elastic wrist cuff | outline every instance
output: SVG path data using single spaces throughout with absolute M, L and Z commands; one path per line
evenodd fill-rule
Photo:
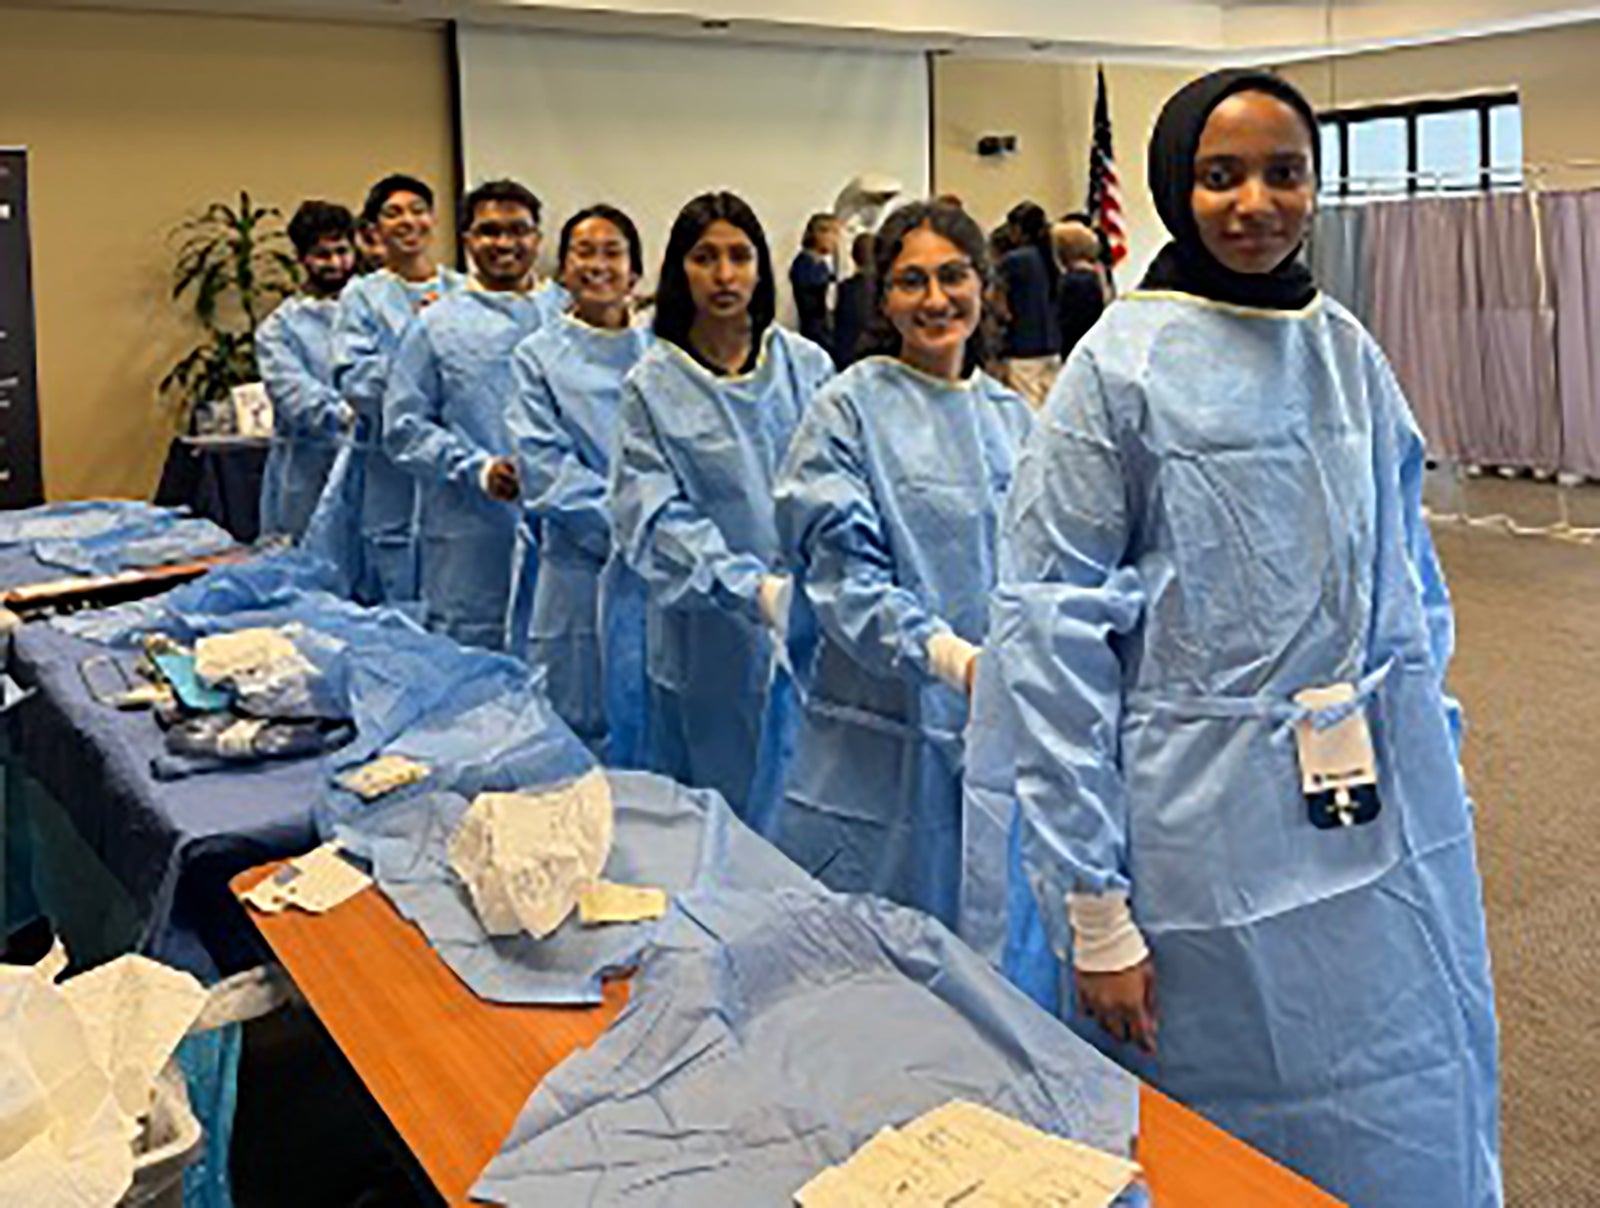
M 1119 972 L 1136 966 L 1149 957 L 1148 947 L 1132 916 L 1126 892 L 1109 892 L 1104 894 L 1066 894 L 1066 906 L 1073 937 L 1073 964 L 1081 971 L 1093 973 Z
M 927 642 L 927 653 L 932 673 L 948 686 L 965 693 L 969 667 L 979 652 L 979 647 L 950 631 L 946 630 L 934 634 Z

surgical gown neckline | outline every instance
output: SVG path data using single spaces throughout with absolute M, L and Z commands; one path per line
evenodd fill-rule
M 1256 318 L 1280 321 L 1302 321 L 1316 317 L 1324 309 L 1325 295 L 1320 290 L 1305 307 L 1295 310 L 1276 310 L 1214 300 L 1180 290 L 1150 289 L 1136 289 L 1123 296 L 1122 302 L 1158 302 L 1187 304 L 1243 318 Z
M 862 363 L 885 363 L 898 369 L 915 379 L 935 387 L 958 393 L 971 393 L 984 375 L 982 370 L 975 370 L 963 378 L 954 380 L 938 376 L 909 363 L 900 357 L 883 354 L 876 354 L 862 359 Z
M 610 338 L 624 338 L 634 334 L 640 330 L 635 324 L 631 313 L 629 322 L 620 327 L 602 327 L 591 323 L 581 317 L 572 309 L 565 309 L 557 316 L 559 321 L 571 326 L 581 333 Z
M 705 379 L 717 385 L 735 385 L 753 381 L 761 376 L 769 364 L 771 344 L 779 328 L 775 322 L 768 325 L 759 342 L 759 352 L 752 367 L 748 370 L 737 374 L 716 374 L 702 364 L 689 352 L 670 340 L 660 339 L 659 344 Z

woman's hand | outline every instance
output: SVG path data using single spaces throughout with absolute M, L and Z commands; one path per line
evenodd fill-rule
M 1147 958 L 1139 964 L 1114 973 L 1091 973 L 1080 970 L 1074 972 L 1081 1008 L 1117 1040 L 1135 1044 L 1141 1051 L 1155 1053 L 1158 1023 L 1155 975 L 1152 962 Z

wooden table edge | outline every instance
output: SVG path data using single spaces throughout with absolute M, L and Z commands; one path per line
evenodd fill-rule
M 1153 1208 L 1293 1208 L 1347 1208 L 1343 1203 L 1216 1126 L 1152 1086 L 1139 1083 L 1139 1129 L 1134 1154 L 1144 1167 Z M 370 1092 L 445 1200 L 452 1205 L 475 1205 L 464 1190 L 457 1194 L 458 1179 L 443 1177 L 437 1154 L 422 1152 L 384 1098 L 369 1086 Z M 238 899 L 284 863 L 275 860 L 236 875 L 229 884 Z M 343 1052 L 346 1044 L 318 1004 L 324 988 L 303 985 L 287 965 L 286 970 Z M 528 1010 L 581 1011 L 617 1014 L 626 998 L 625 989 L 618 999 L 589 1008 L 532 1008 Z M 240 904 L 276 956 L 282 956 L 267 930 L 258 925 L 269 919 L 241 900 Z M 367 1074 L 346 1051 L 347 1058 L 365 1085 Z M 375 885 L 361 892 L 382 896 Z

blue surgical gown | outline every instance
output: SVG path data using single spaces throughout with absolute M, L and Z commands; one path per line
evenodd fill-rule
M 666 340 L 655 344 L 626 379 L 612 474 L 613 536 L 627 562 L 647 584 L 648 767 L 692 786 L 716 788 L 743 817 L 753 777 L 773 654 L 757 600 L 761 580 L 782 569 L 772 498 L 773 481 L 806 403 L 834 371 L 828 353 L 793 332 L 769 326 L 755 368 L 748 374 L 719 378 Z
M 505 643 L 518 515 L 518 505 L 490 498 L 482 480 L 489 463 L 513 453 L 505 418 L 513 396 L 511 356 L 518 344 L 542 325 L 547 311 L 539 294 L 468 289 L 444 299 L 424 311 L 406 333 L 395 358 L 384 406 L 384 444 L 396 467 L 415 476 L 419 484 L 419 574 L 424 624 L 464 644 L 498 651 Z
M 1471 812 L 1459 768 L 1455 714 L 1443 685 L 1453 641 L 1450 604 L 1420 507 L 1424 445 L 1379 347 L 1348 312 L 1328 298 L 1294 314 L 1238 310 L 1175 294 L 1140 294 L 1112 307 L 1070 360 L 1020 461 L 1010 503 L 987 653 L 1003 687 L 1003 708 L 968 743 L 1009 742 L 1021 827 L 1019 861 L 1055 954 L 1067 960 L 1064 894 L 1124 890 L 1152 954 L 1161 1019 L 1159 1051 L 1148 1070 L 1156 1085 L 1348 1202 L 1366 1208 L 1491 1208 L 1499 1203 L 1496 1023 Z M 1297 764 L 1292 697 L 1306 687 L 1358 684 L 1376 751 L 1382 812 L 1369 824 L 1325 831 L 1312 826 Z
M 817 394 L 796 435 L 775 494 L 780 535 L 822 635 L 796 669 L 804 703 L 781 806 L 766 828 L 788 855 L 837 891 L 877 893 L 955 924 L 960 872 L 962 737 L 967 711 L 965 693 L 935 678 L 928 657 L 928 639 L 943 631 L 980 645 L 988 628 L 988 596 L 995 583 L 999 519 L 1032 413 L 1020 397 L 981 372 L 959 385 L 930 377 L 892 358 L 874 357 L 851 367 Z
M 443 267 L 432 280 L 412 283 L 385 269 L 354 279 L 342 293 L 334 334 L 334 386 L 357 413 L 356 444 L 361 454 L 363 573 L 359 594 L 370 603 L 407 604 L 418 600 L 416 529 L 417 494 L 414 479 L 394 464 L 383 447 L 383 407 L 392 360 L 405 330 L 420 309 L 466 286 L 465 275 Z
M 600 599 L 601 580 L 612 550 L 608 479 L 624 379 L 653 341 L 644 328 L 600 329 L 570 315 L 560 315 L 518 345 L 513 358 L 515 392 L 506 418 L 521 476 L 524 507 L 538 527 L 539 562 L 531 593 L 529 632 L 510 636 L 511 648 L 544 674 L 545 689 L 560 715 L 594 751 L 603 751 L 607 736 L 607 693 L 603 687 Z M 635 676 L 631 685 L 614 685 L 633 696 L 632 710 L 643 714 L 642 685 Z M 630 645 L 642 650 L 643 610 L 634 610 L 638 630 Z M 513 587 L 514 594 L 528 592 L 530 585 L 520 580 Z
M 333 330 L 339 301 L 296 295 L 285 300 L 261 325 L 254 340 L 262 380 L 273 406 L 273 438 L 264 473 L 261 503 L 261 532 L 286 535 L 298 540 L 303 534 L 331 470 L 341 429 L 342 400 L 333 386 L 332 362 Z

